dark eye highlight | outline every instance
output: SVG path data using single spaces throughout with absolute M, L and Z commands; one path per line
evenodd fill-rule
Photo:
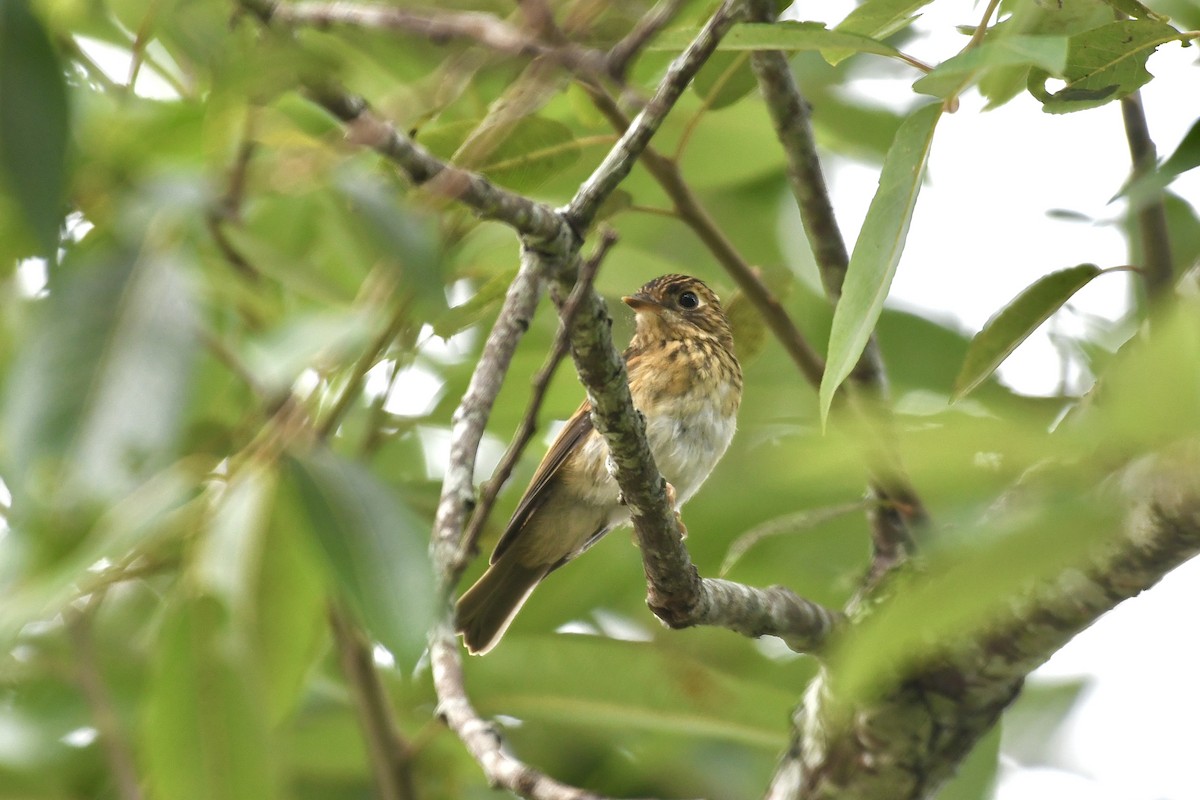
M 681 308 L 688 310 L 697 308 L 699 305 L 699 300 L 696 294 L 690 291 L 685 291 L 679 295 L 678 302 Z

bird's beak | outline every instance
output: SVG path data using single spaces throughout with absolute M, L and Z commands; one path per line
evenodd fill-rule
M 660 312 L 664 308 L 659 303 L 648 295 L 643 293 L 639 293 L 632 295 L 623 297 L 622 301 L 636 312 L 645 311 L 650 311 L 656 313 Z

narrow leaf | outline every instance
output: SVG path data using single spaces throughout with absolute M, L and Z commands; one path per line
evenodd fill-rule
M 494 309 L 498 308 L 508 288 L 516 274 L 516 268 L 495 274 L 481 286 L 472 297 L 463 303 L 449 309 L 435 319 L 432 326 L 436 336 L 446 339 L 476 323 Z
M 546 637 L 525 637 L 471 665 L 481 683 L 488 686 L 487 698 L 481 698 L 482 713 L 504 713 L 535 721 L 550 721 L 588 729 L 603 727 L 621 731 L 652 731 L 776 750 L 786 736 L 786 725 L 776 710 L 789 702 L 779 688 L 721 672 L 678 651 L 669 652 L 646 644 L 578 635 L 558 635 Z M 530 681 L 530 664 L 538 665 L 537 681 Z M 631 675 L 641 676 L 635 681 L 628 680 Z
M 1072 487 L 1065 494 L 1069 499 L 1043 502 L 1038 515 L 1003 521 L 1002 526 L 980 531 L 971 546 L 939 554 L 918 577 L 907 584 L 841 642 L 830 661 L 848 703 L 860 702 L 882 690 L 899 674 L 1010 613 L 1015 599 L 1029 593 L 1034 585 L 1060 574 L 1062 570 L 1086 557 L 1123 516 L 1113 498 L 1082 492 L 1082 487 Z M 1062 478 L 1087 481 L 1081 476 L 1066 476 Z
M 826 368 L 820 389 L 821 417 L 826 420 L 836 390 L 850 373 L 861 355 L 880 315 L 901 255 L 923 178 L 935 128 L 942 111 L 941 104 L 930 104 L 917 109 L 903 122 L 885 159 L 878 189 L 869 208 L 850 260 L 842 293 L 835 310 L 831 328 Z
M 287 460 L 285 488 L 275 506 L 278 524 L 293 524 L 309 533 L 322 553 L 334 579 L 371 633 L 398 657 L 414 664 L 423 648 L 433 606 L 432 574 L 425 547 L 427 525 L 414 515 L 366 468 L 321 449 Z
M 1135 19 L 1147 19 L 1165 23 L 1169 21 L 1169 17 L 1155 12 L 1147 7 L 1138 0 L 1105 0 L 1105 2 L 1113 8 Z
M 274 515 L 265 533 L 263 552 L 269 555 L 261 560 L 254 587 L 253 617 L 250 621 L 251 637 L 260 674 L 270 677 L 265 691 L 264 704 L 272 723 L 282 719 L 300 704 L 313 663 L 320 658 L 323 637 L 328 629 L 327 605 L 328 587 L 322 573 L 317 550 L 303 531 L 280 523 L 281 515 Z
M 988 378 L 1003 361 L 1035 330 L 1066 303 L 1075 293 L 1103 271 L 1093 264 L 1082 264 L 1044 276 L 1021 292 L 1018 296 L 989 320 L 971 342 L 962 367 L 955 381 L 952 402 L 961 399 Z
M 1200 120 L 1196 120 L 1192 125 L 1176 149 L 1162 165 L 1161 172 L 1173 178 L 1200 165 Z
M 915 13 L 932 0 L 867 0 L 855 8 L 834 30 L 843 33 L 857 34 L 877 39 L 884 39 L 911 24 L 919 16 Z M 824 52 L 824 56 L 829 63 L 835 66 L 853 52 L 839 49 Z
M 843 50 L 895 57 L 899 56 L 899 50 L 868 36 L 828 29 L 819 22 L 790 22 L 774 23 L 742 23 L 732 28 L 718 46 L 718 50 L 779 50 L 788 51 Z M 653 42 L 649 49 L 672 51 L 684 49 L 694 39 L 699 29 L 689 30 L 676 30 L 665 32 Z
M 691 87 L 694 92 L 705 100 L 708 108 L 715 110 L 731 105 L 750 93 L 758 84 L 749 64 L 749 54 L 745 52 L 715 53 L 704 65 L 693 81 Z
M 130 251 L 79 256 L 65 265 L 43 308 L 9 381 L 4 423 L 14 476 L 53 481 L 52 490 L 80 499 L 119 496 L 170 461 L 186 402 L 194 355 L 197 314 L 191 290 L 179 266 L 166 256 L 145 255 L 138 261 Z
M 43 256 L 53 256 L 57 247 L 66 183 L 66 156 L 69 123 L 67 95 L 62 66 L 47 34 L 25 0 L 4 0 L 0 5 L 0 166 L 6 177 L 17 208 L 21 210 Z
M 264 537 L 276 480 L 273 471 L 250 463 L 238 472 L 229 483 L 221 489 L 194 560 L 194 575 L 201 586 L 239 618 L 249 617 L 253 610 L 252 588 L 263 557 Z
M 574 133 L 569 127 L 555 120 L 529 115 L 501 128 L 480 132 L 480 120 L 459 121 L 421 131 L 421 143 L 439 157 L 453 159 L 462 166 L 478 171 L 497 183 L 518 191 L 530 191 L 574 164 L 578 160 L 581 150 Z
M 1153 77 L 1146 68 L 1147 59 L 1160 45 L 1181 39 L 1181 33 L 1169 25 L 1147 20 L 1123 20 L 1082 32 L 1071 37 L 1067 68 L 1064 72 L 1065 86 L 1053 93 L 1046 89 L 1047 71 L 1035 69 L 1030 73 L 1029 91 L 1043 103 L 1043 110 L 1049 113 L 1064 113 L 1097 107 L 1126 96 L 1150 81 Z
M 907 26 L 914 18 L 915 13 L 921 8 L 929 4 L 933 0 L 866 0 L 847 15 L 845 19 L 835 27 L 836 31 L 858 34 L 878 38 L 884 38 Z
M 157 662 L 149 688 L 141 738 L 147 764 L 148 780 L 155 797 L 177 800 L 235 800 L 277 797 L 278 784 L 272 762 L 265 716 L 245 668 L 237 662 L 229 645 L 222 608 L 213 599 L 190 600 L 172 611 L 165 622 L 157 651 Z
M 1061 75 L 1067 64 L 1069 40 L 1063 36 L 1022 36 L 1018 35 L 998 39 L 950 58 L 913 84 L 913 90 L 926 94 L 942 97 L 961 91 L 986 70 L 1003 67 L 1024 66 L 1035 66 L 1053 75 Z

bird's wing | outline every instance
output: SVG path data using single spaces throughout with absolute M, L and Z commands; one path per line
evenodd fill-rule
M 560 431 L 541 462 L 496 547 L 489 562 L 494 564 L 517 537 L 533 513 L 540 507 L 546 496 L 546 490 L 567 458 L 593 429 L 589 402 L 585 400 Z

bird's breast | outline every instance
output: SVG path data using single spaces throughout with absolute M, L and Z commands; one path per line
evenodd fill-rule
M 737 400 L 731 397 L 736 390 L 733 386 L 709 385 L 672 397 L 660 397 L 651 408 L 644 408 L 649 444 L 660 472 L 675 487 L 679 505 L 695 494 L 725 452 L 735 432 Z

